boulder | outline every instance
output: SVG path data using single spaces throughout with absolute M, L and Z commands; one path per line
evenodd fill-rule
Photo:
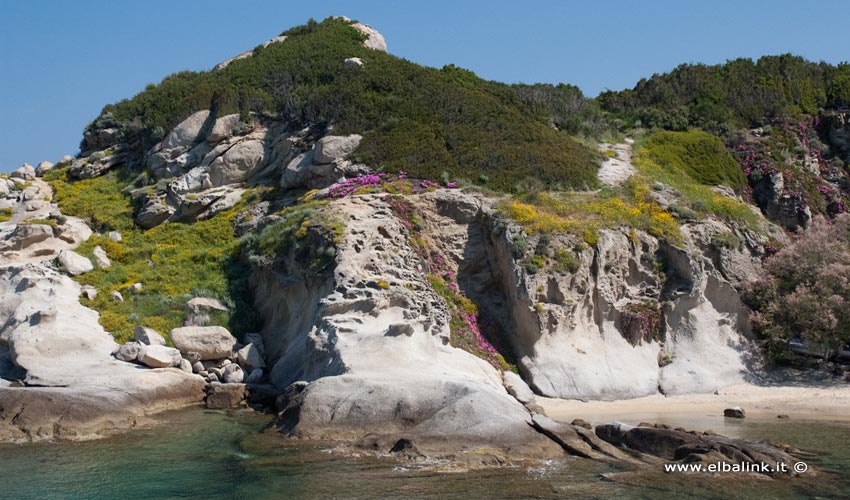
M 362 44 L 367 48 L 384 52 L 387 52 L 387 45 L 384 36 L 373 27 L 358 22 L 352 24 L 353 27 L 368 37 Z
M 117 290 L 113 290 L 110 294 L 110 297 L 113 301 L 122 302 L 124 301 L 122 294 Z
M 145 201 L 135 219 L 136 224 L 146 229 L 154 227 L 168 220 L 174 212 L 175 209 L 166 204 L 162 198 L 158 197 L 151 197 Z
M 159 368 L 179 366 L 182 359 L 178 350 L 162 345 L 148 345 L 142 347 L 137 359 L 142 363 L 153 368 Z
M 198 361 L 192 364 L 192 371 L 195 373 L 200 373 L 205 371 L 205 369 L 203 365 L 200 361 Z
M 23 165 L 14 171 L 10 174 L 10 178 L 16 179 L 20 179 L 25 181 L 29 181 L 35 179 L 36 175 L 35 170 L 30 164 L 24 163 Z
M 253 344 L 257 349 L 261 357 L 265 359 L 265 352 L 263 338 L 260 333 L 246 333 L 243 338 L 245 344 Z
M 365 64 L 364 63 L 361 58 L 355 57 L 349 57 L 351 58 L 346 58 L 343 63 L 343 67 L 349 68 L 350 67 L 361 67 Z
M 362 136 L 357 134 L 353 134 L 346 136 L 325 136 L 318 141 L 315 147 L 315 152 L 313 158 L 314 163 L 319 164 L 328 164 L 339 160 L 343 160 L 357 148 L 362 140 Z
M 186 305 L 189 310 L 194 313 L 199 313 L 207 311 L 214 311 L 227 312 L 229 309 L 220 301 L 214 298 L 196 297 L 189 300 Z
M 263 164 L 265 157 L 265 147 L 261 139 L 243 139 L 209 164 L 209 175 L 213 186 L 218 187 L 244 181 L 251 177 Z
M 171 331 L 170 336 L 173 343 L 182 353 L 195 352 L 199 354 L 202 360 L 213 360 L 229 357 L 237 341 L 225 327 L 217 326 L 202 327 L 196 326 L 190 326 L 177 328 Z
M 203 127 L 209 116 L 209 110 L 203 110 L 194 113 L 176 126 L 161 143 L 164 149 L 171 149 L 181 147 L 190 147 L 198 139 Z
M 239 365 L 235 364 L 230 364 L 225 367 L 222 374 L 224 382 L 229 383 L 242 383 L 244 378 L 244 373 L 242 369 Z
M 118 347 L 120 348 L 115 353 L 115 357 L 121 361 L 130 362 L 136 362 L 143 346 L 140 342 L 128 342 Z
M 257 384 L 261 382 L 264 376 L 264 371 L 262 368 L 258 368 L 251 371 L 249 375 L 245 381 L 246 384 Z
M 110 231 L 107 233 L 107 237 L 113 241 L 117 242 L 121 242 L 123 238 L 121 233 L 116 231 Z
M 520 376 L 513 372 L 505 371 L 503 374 L 503 382 L 507 391 L 519 401 L 524 404 L 530 403 L 534 401 L 535 396 L 533 392 L 530 388 Z
M 108 268 L 111 266 L 111 262 L 106 253 L 100 245 L 97 245 L 93 250 L 93 254 L 96 264 L 101 268 Z
M 180 370 L 181 370 L 187 373 L 192 373 L 193 369 L 192 365 L 189 361 L 185 359 L 181 359 L 179 366 Z
M 134 329 L 134 338 L 136 341 L 146 345 L 166 345 L 166 339 L 161 334 L 150 328 L 138 325 Z
M 60 251 L 58 258 L 60 264 L 64 266 L 68 273 L 73 276 L 77 276 L 93 270 L 94 266 L 88 258 L 82 256 L 71 250 L 64 250 Z
M 216 144 L 233 135 L 234 128 L 240 123 L 240 114 L 230 114 L 217 119 L 212 129 L 206 139 L 209 144 Z
M 83 285 L 81 288 L 81 294 L 89 300 L 93 300 L 97 298 L 98 294 L 98 290 L 94 286 L 88 285 Z
M 731 418 L 745 418 L 745 410 L 738 406 L 730 408 L 724 409 L 724 417 Z
M 258 348 L 252 344 L 249 344 L 238 350 L 237 357 L 239 365 L 245 368 L 249 373 L 256 369 L 263 368 L 266 366 L 262 356 Z
M 189 360 L 192 364 L 202 361 L 200 354 L 195 352 L 188 352 L 183 355 L 185 359 Z
M 37 177 L 43 176 L 46 172 L 50 170 L 55 166 L 52 162 L 46 161 L 41 161 L 36 167 L 34 172 Z
M 71 164 L 74 158 L 70 155 L 64 155 L 60 161 L 56 164 L 59 165 L 66 166 Z
M 212 409 L 221 409 L 236 408 L 240 406 L 245 398 L 245 385 L 236 383 L 230 384 L 224 384 L 217 382 L 211 382 L 207 388 L 206 407 Z

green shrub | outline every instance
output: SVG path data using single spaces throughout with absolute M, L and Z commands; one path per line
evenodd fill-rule
M 706 185 L 727 185 L 740 192 L 746 182 L 746 177 L 723 143 L 719 138 L 699 130 L 691 130 L 686 132 L 661 132 L 654 134 L 647 139 L 642 154 L 674 173 L 680 172 L 686 174 L 693 180 Z
M 131 98 L 106 107 L 90 127 L 119 126 L 126 134 L 138 136 L 148 146 L 154 145 L 155 130 L 169 130 L 196 110 L 215 109 L 218 115 L 237 112 L 247 117 L 252 112 L 280 116 L 297 128 L 308 124 L 333 125 L 335 134 L 359 133 L 365 136 L 355 156 L 358 160 L 394 173 L 405 169 L 412 177 L 438 179 L 443 171 L 452 179 L 486 177 L 491 188 L 510 191 L 518 178 L 536 177 L 545 183 L 579 187 L 596 185 L 595 152 L 549 126 L 548 121 L 525 105 L 511 86 L 483 80 L 466 70 L 449 65 L 441 70 L 426 67 L 362 46 L 363 34 L 340 20 L 328 19 L 310 28 L 294 28 L 285 42 L 272 44 L 245 59 L 234 61 L 220 71 L 176 73 Z M 343 67 L 342 61 L 347 57 L 361 57 L 367 64 L 356 72 Z

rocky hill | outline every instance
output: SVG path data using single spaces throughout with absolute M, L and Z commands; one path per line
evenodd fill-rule
M 340 440 L 370 449 L 436 456 L 552 457 L 567 452 L 608 460 L 631 460 L 604 444 L 630 430 L 617 427 L 586 434 L 582 426 L 558 426 L 540 415 L 537 396 L 611 400 L 649 395 L 706 392 L 762 376 L 764 363 L 741 291 L 761 274 L 762 259 L 790 241 L 784 230 L 807 226 L 805 211 L 771 173 L 757 179 L 741 165 L 767 152 L 764 130 L 751 130 L 736 146 L 703 131 L 667 131 L 592 149 L 563 116 L 572 109 L 596 123 L 597 104 L 585 102 L 577 108 L 549 106 L 551 95 L 577 99 L 568 88 L 537 90 L 484 81 L 460 67 L 425 68 L 385 53 L 387 43 L 375 29 L 342 17 L 292 29 L 203 73 L 178 73 L 132 98 L 107 107 L 86 130 L 78 158 L 21 169 L 0 183 L 2 262 L 0 349 L 0 427 L 4 440 L 94 435 L 169 407 L 203 401 L 213 408 L 240 405 L 247 392 L 251 404 L 276 407 L 280 431 L 295 437 Z M 843 182 L 811 167 L 817 152 L 806 146 L 799 166 L 833 186 Z M 811 144 L 804 134 L 781 139 Z

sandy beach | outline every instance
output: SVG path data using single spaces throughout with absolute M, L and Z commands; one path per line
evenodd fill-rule
M 634 424 L 641 421 L 658 422 L 671 418 L 704 417 L 722 417 L 724 408 L 739 406 L 746 410 L 747 418 L 769 418 L 776 419 L 778 415 L 787 415 L 790 419 L 809 420 L 850 421 L 850 384 L 830 386 L 762 386 L 749 384 L 740 384 L 721 389 L 715 394 L 700 394 L 669 396 L 657 395 L 634 399 L 607 402 L 554 399 L 538 397 L 537 401 L 552 419 L 570 422 L 577 417 L 595 424 L 616 420 Z

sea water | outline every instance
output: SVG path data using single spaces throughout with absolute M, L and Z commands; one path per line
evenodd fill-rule
M 485 499 L 514 498 L 576 498 L 679 499 L 850 498 L 850 423 L 757 418 L 732 421 L 721 417 L 665 417 L 668 424 L 703 430 L 708 428 L 730 436 L 789 444 L 817 455 L 805 459 L 818 474 L 805 474 L 797 478 L 773 480 L 758 475 L 748 478 L 669 473 L 658 470 L 628 470 L 576 458 L 471 471 L 439 464 L 420 464 L 370 456 L 355 457 L 323 445 L 294 442 L 269 429 L 270 417 L 248 411 L 227 412 L 192 409 L 166 414 L 158 425 L 99 440 L 77 443 L 69 442 L 0 446 L 0 499 L 150 499 L 431 498 Z

